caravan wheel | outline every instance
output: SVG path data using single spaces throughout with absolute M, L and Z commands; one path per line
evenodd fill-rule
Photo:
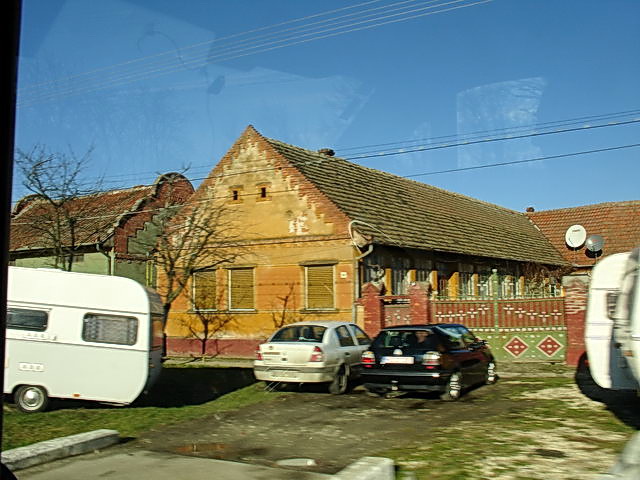
M 45 411 L 49 403 L 49 399 L 46 391 L 43 387 L 37 386 L 23 385 L 17 389 L 14 399 L 17 408 L 22 411 L 28 413 Z

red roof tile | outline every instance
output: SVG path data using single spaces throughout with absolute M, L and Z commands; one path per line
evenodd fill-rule
M 565 232 L 571 225 L 581 224 L 587 230 L 587 236 L 594 234 L 601 235 L 605 241 L 602 255 L 606 255 L 628 251 L 640 244 L 640 201 L 628 201 L 624 202 L 612 202 L 569 208 L 526 213 L 567 261 L 577 265 L 592 265 L 596 259 L 587 256 L 587 251 L 585 247 L 575 250 L 567 246 L 565 242 Z
M 93 195 L 81 197 L 68 202 L 68 211 L 75 216 L 81 218 L 75 232 L 75 246 L 99 243 L 110 237 L 114 229 L 123 216 L 136 210 L 141 201 L 154 194 L 156 186 L 150 185 L 121 190 L 115 190 Z M 51 242 L 47 240 L 47 231 L 50 227 L 43 227 L 47 222 L 51 222 L 52 209 L 44 200 L 33 196 L 21 200 L 11 221 L 10 240 L 10 251 L 39 248 L 47 248 L 51 246 Z M 70 232 L 65 228 L 62 235 L 64 245 L 71 245 Z

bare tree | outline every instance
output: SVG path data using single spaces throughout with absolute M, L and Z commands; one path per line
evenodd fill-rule
M 29 151 L 18 150 L 15 160 L 23 177 L 23 186 L 34 195 L 29 199 L 30 206 L 29 219 L 23 223 L 17 222 L 23 236 L 30 239 L 30 246 L 51 253 L 53 267 L 72 270 L 75 255 L 79 247 L 88 242 L 103 226 L 104 221 L 85 222 L 81 221 L 90 215 L 95 206 L 95 198 L 101 189 L 101 180 L 85 183 L 81 176 L 88 168 L 92 151 L 92 147 L 79 158 L 71 149 L 69 153 L 51 152 L 41 145 L 36 145 Z
M 221 298 L 216 298 L 215 290 L 211 289 L 204 292 L 199 292 L 197 296 L 192 290 L 190 298 L 193 309 L 193 314 L 186 318 L 182 318 L 180 323 L 188 332 L 187 338 L 192 338 L 198 341 L 200 345 L 200 355 L 204 361 L 210 341 L 216 337 L 234 322 L 232 314 L 227 310 L 219 310 L 209 307 L 219 305 Z M 216 346 L 214 357 L 220 353 L 220 348 Z
M 238 230 L 233 219 L 234 215 L 229 215 L 223 199 L 217 199 L 210 194 L 199 196 L 195 194 L 185 205 L 166 205 L 162 212 L 154 216 L 152 223 L 158 234 L 153 251 L 159 280 L 157 289 L 163 301 L 164 321 L 165 328 L 174 301 L 185 292 L 195 272 L 205 269 L 213 269 L 221 265 L 232 263 L 245 252 L 238 240 Z M 166 353 L 166 334 L 162 352 Z
M 274 327 L 278 329 L 285 325 L 299 321 L 303 318 L 296 312 L 295 297 L 295 285 L 291 282 L 287 293 L 281 296 L 277 296 L 276 299 L 279 303 L 279 305 L 273 305 L 273 310 L 271 314 Z M 279 309 L 276 311 L 276 307 Z

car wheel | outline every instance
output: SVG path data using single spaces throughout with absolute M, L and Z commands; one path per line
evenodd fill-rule
M 388 391 L 387 389 L 381 388 L 366 388 L 366 391 L 367 395 L 374 397 L 381 397 L 385 396 Z
M 329 388 L 328 386 L 329 393 L 336 395 L 343 394 L 347 391 L 348 383 L 348 375 L 345 365 L 341 365 L 333 380 L 329 384 Z
M 496 383 L 498 378 L 497 374 L 496 365 L 495 361 L 491 360 L 488 364 L 487 367 L 486 378 L 485 383 L 489 385 L 491 384 L 495 384 Z
M 23 385 L 18 388 L 14 397 L 16 406 L 19 410 L 27 413 L 40 412 L 45 410 L 49 404 L 49 400 L 47 392 L 43 387 L 37 386 Z
M 455 401 L 459 399 L 461 395 L 462 387 L 462 378 L 460 372 L 455 372 L 451 374 L 451 375 L 446 385 L 445 390 L 441 396 L 441 399 L 447 401 Z

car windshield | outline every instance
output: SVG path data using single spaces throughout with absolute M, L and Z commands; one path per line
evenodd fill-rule
M 270 341 L 273 342 L 312 342 L 321 343 L 327 327 L 310 325 L 290 325 L 282 328 L 274 334 Z
M 373 342 L 372 348 L 399 348 L 421 350 L 437 350 L 441 340 L 438 335 L 434 334 L 431 330 L 426 329 L 424 330 L 390 330 L 381 332 Z

